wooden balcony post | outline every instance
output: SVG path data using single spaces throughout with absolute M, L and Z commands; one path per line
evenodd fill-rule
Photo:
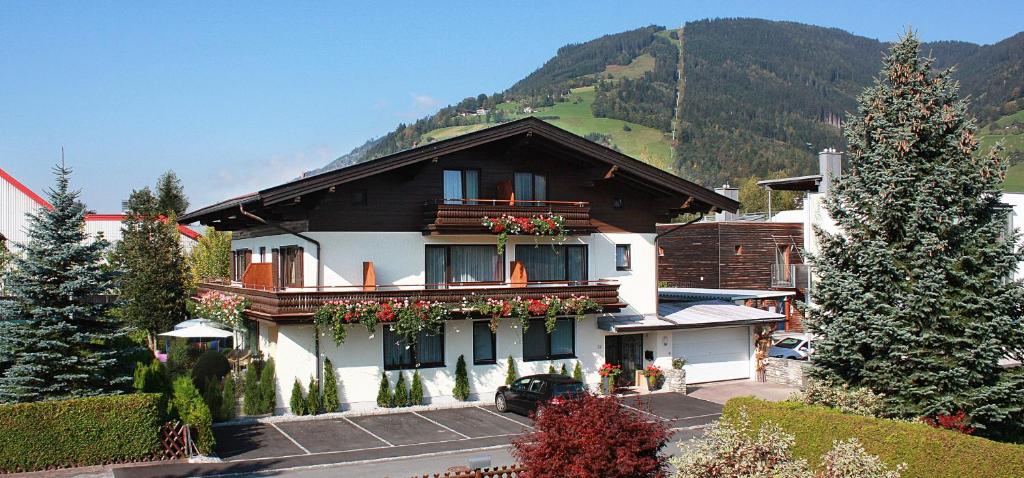
M 363 264 L 363 280 L 362 284 L 363 286 L 362 291 L 376 291 L 376 280 L 374 267 L 372 261 L 365 261 Z
M 526 287 L 528 280 L 527 271 L 522 261 L 515 260 L 510 262 L 510 268 L 511 272 L 510 277 L 510 285 L 513 287 Z

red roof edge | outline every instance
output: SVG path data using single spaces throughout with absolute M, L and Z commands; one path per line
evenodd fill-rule
M 122 213 L 120 214 L 89 214 L 85 215 L 85 221 L 122 221 L 127 215 Z M 202 235 L 197 231 L 180 224 L 176 227 L 181 234 L 194 240 L 198 240 Z M 160 221 L 166 221 L 167 217 L 161 216 Z
M 23 193 L 29 197 L 38 204 L 48 209 L 52 210 L 53 206 L 37 194 L 27 187 L 1 168 L 0 169 L 0 177 L 8 182 Z

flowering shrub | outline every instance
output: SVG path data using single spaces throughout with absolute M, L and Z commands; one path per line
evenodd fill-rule
M 657 378 L 663 375 L 663 372 L 660 367 L 652 364 L 646 367 L 642 372 L 645 377 L 652 378 Z
M 248 304 L 247 300 L 239 295 L 219 292 L 215 291 L 208 291 L 201 294 L 198 299 L 196 306 L 196 313 L 200 317 L 228 325 L 235 329 L 241 328 L 244 317 L 243 313 Z
M 954 414 L 939 413 L 933 417 L 921 417 L 921 421 L 935 428 L 942 428 L 952 430 L 969 435 L 973 433 L 976 429 L 969 424 L 970 420 L 964 410 L 960 410 Z
M 661 453 L 671 435 L 665 422 L 646 419 L 640 413 L 622 406 L 616 397 L 599 398 L 587 393 L 576 399 L 542 405 L 535 417 L 534 430 L 514 440 L 512 454 L 526 470 L 516 476 L 524 478 L 637 478 L 666 476 L 666 457 Z
M 837 386 L 821 381 L 811 380 L 806 383 L 803 390 L 794 394 L 790 399 L 812 405 L 821 405 L 837 409 L 842 412 L 875 417 L 883 417 L 885 409 L 883 395 L 877 394 L 866 388 L 852 388 L 846 385 Z
M 509 235 L 520 235 L 553 236 L 556 241 L 564 241 L 565 233 L 565 221 L 562 216 L 554 215 L 540 215 L 529 217 L 517 217 L 509 215 L 504 215 L 497 217 L 484 217 L 481 224 L 491 232 L 498 235 L 498 254 L 503 253 Z
M 371 335 L 379 323 L 390 324 L 394 332 L 413 342 L 420 332 L 436 333 L 440 331 L 444 321 L 450 317 L 452 309 L 449 305 L 438 302 L 406 299 L 380 302 L 371 300 L 361 301 L 329 301 L 322 305 L 314 315 L 314 320 L 318 327 L 332 331 L 333 337 L 337 344 L 343 343 L 347 335 L 346 324 L 363 324 Z
M 608 363 L 604 363 L 600 368 L 598 372 L 601 377 L 606 378 L 613 378 L 618 376 L 622 371 L 621 366 Z
M 769 420 L 755 431 L 745 408 L 741 410 L 734 420 L 724 418 L 706 428 L 703 436 L 691 443 L 680 443 L 681 455 L 670 460 L 673 466 L 678 470 L 675 478 L 702 478 L 707 477 L 730 478 L 750 477 L 765 478 L 898 478 L 905 465 L 901 465 L 892 470 L 876 456 L 868 454 L 855 438 L 833 444 L 833 449 L 821 456 L 821 465 L 817 471 L 812 471 L 806 460 L 795 458 L 792 452 L 796 438 Z

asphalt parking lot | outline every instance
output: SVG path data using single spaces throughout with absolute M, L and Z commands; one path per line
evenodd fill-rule
M 514 437 L 530 429 L 531 420 L 525 416 L 498 413 L 492 406 L 475 406 L 464 408 L 358 416 L 338 418 L 235 425 L 215 428 L 218 455 L 224 462 L 203 464 L 170 464 L 116 469 L 115 476 L 125 478 L 245 474 L 302 467 L 432 455 L 478 449 L 482 450 L 506 447 Z M 723 407 L 719 404 L 673 393 L 655 394 L 623 398 L 623 406 L 637 411 L 653 420 L 664 421 L 684 439 L 694 435 L 700 427 L 717 419 Z

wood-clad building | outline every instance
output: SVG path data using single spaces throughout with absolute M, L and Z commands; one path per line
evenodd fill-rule
M 681 226 L 677 224 L 658 224 L 659 240 L 659 257 L 658 274 L 659 284 L 671 287 L 725 289 L 786 290 L 797 292 L 796 300 L 803 301 L 808 282 L 808 270 L 804 262 L 803 241 L 803 225 L 799 223 L 779 223 L 756 221 L 730 221 L 726 222 L 702 222 Z M 787 314 L 786 330 L 801 330 L 800 314 L 791 306 Z

